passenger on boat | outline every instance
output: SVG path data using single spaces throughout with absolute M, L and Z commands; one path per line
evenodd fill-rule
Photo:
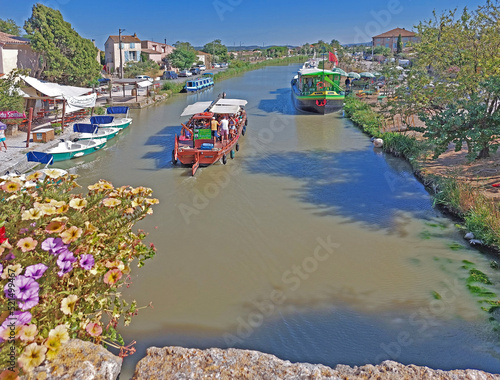
M 220 124 L 216 119 L 217 118 L 213 117 L 211 123 L 211 134 L 213 141 L 214 147 L 215 145 L 217 135 L 217 131 L 218 127 Z
M 229 131 L 230 137 L 231 139 L 235 137 L 236 135 L 236 126 L 237 120 L 236 122 L 235 117 L 231 117 L 229 121 Z
M 229 122 L 226 117 L 223 117 L 223 118 L 220 123 L 221 128 L 222 142 L 223 144 L 224 142 L 224 140 L 228 141 L 229 127 Z

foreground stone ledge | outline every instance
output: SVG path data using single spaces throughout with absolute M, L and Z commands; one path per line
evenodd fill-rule
M 47 362 L 43 365 L 38 367 L 30 374 L 22 377 L 22 379 L 35 379 L 40 380 L 45 379 L 98 380 L 96 379 L 115 380 L 121 371 L 122 362 L 122 358 L 117 357 L 101 346 L 89 342 L 73 339 L 62 347 L 60 352 L 53 361 Z
M 248 350 L 229 349 L 225 350 L 215 348 L 204 350 L 170 347 L 160 348 L 152 347 L 147 350 L 147 356 L 137 364 L 133 380 L 154 379 L 271 379 L 329 379 L 333 380 L 370 379 L 391 380 L 412 379 L 431 379 L 456 380 L 460 379 L 481 380 L 500 379 L 500 375 L 493 375 L 477 370 L 464 370 L 444 371 L 411 365 L 407 366 L 391 361 L 386 361 L 377 366 L 367 365 L 360 367 L 351 367 L 339 364 L 335 369 L 321 365 L 315 365 L 304 363 L 293 363 L 281 360 L 272 355 Z

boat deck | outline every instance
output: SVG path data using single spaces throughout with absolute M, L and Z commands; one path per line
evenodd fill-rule
M 218 139 L 216 139 L 215 145 L 210 149 L 207 146 L 202 144 L 213 144 L 213 139 L 199 139 L 195 140 L 195 144 L 193 144 L 193 140 L 185 140 L 179 139 L 179 148 L 186 149 L 192 149 L 196 147 L 198 149 L 204 150 L 222 150 L 233 142 L 239 136 L 236 136 L 223 143 Z M 203 146 L 206 146 L 207 148 L 204 149 Z

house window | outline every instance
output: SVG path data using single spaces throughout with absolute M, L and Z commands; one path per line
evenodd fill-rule
M 137 52 L 135 51 L 131 51 L 129 52 L 130 60 L 135 61 L 137 61 Z
M 123 43 L 119 44 L 122 46 L 120 46 L 122 50 L 123 49 L 125 48 L 125 44 Z
M 152 49 L 156 51 L 157 49 L 157 45 L 153 45 L 152 47 L 154 48 Z
M 133 49 L 135 48 L 135 43 L 130 43 L 130 48 Z
M 166 47 L 164 46 L 162 46 L 162 53 L 165 53 L 166 49 Z

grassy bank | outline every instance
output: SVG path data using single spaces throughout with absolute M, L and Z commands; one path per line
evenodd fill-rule
M 414 169 L 427 185 L 432 183 L 435 190 L 435 203 L 443 206 L 463 221 L 466 230 L 474 233 L 476 239 L 482 240 L 484 244 L 500 252 L 500 209 L 498 205 L 469 184 L 458 180 L 454 177 L 425 177 L 421 171 L 425 165 L 425 161 L 430 149 L 430 143 L 418 140 L 411 136 L 405 134 L 393 132 L 380 132 L 383 124 L 383 118 L 366 103 L 354 97 L 347 97 L 344 109 L 345 115 L 351 119 L 354 123 L 366 133 L 376 138 L 382 138 L 384 141 L 383 150 L 405 158 L 411 163 Z

